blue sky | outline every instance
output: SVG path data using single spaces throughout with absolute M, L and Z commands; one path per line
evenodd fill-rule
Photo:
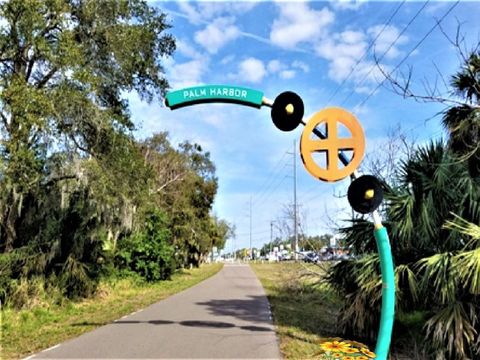
M 409 66 L 413 67 L 412 87 L 423 94 L 425 79 L 433 84 L 439 72 L 448 76 L 457 70 L 460 57 L 438 26 L 431 30 L 439 19 L 453 7 L 440 25 L 451 38 L 455 36 L 458 22 L 462 23 L 468 47 L 477 43 L 480 35 L 480 2 L 462 2 L 453 8 L 454 2 L 314 2 L 149 2 L 166 12 L 172 27 L 169 32 L 177 39 L 177 50 L 173 58 L 164 59 L 164 65 L 172 90 L 202 84 L 230 84 L 261 90 L 270 99 L 287 90 L 298 92 L 305 104 L 305 120 L 327 106 L 340 106 L 352 112 L 362 124 L 366 137 L 366 155 L 381 151 L 389 132 L 400 125 L 406 135 L 420 143 L 442 136 L 441 117 L 435 115 L 445 107 L 438 104 L 421 104 L 394 94 L 383 86 L 374 91 L 383 78 L 378 68 L 374 66 L 374 53 L 386 71 L 392 71 L 402 62 L 397 70 L 407 71 Z M 157 103 L 145 104 L 134 95 L 129 95 L 132 117 L 138 128 L 136 136 L 143 139 L 158 131 L 168 131 L 173 145 L 186 139 L 199 143 L 209 152 L 217 167 L 219 189 L 213 212 L 236 226 L 235 247 L 249 247 L 249 202 L 252 197 L 252 229 L 253 246 L 258 247 L 270 240 L 270 221 L 281 219 L 285 207 L 293 202 L 293 141 L 299 141 L 303 127 L 287 133 L 277 130 L 271 121 L 269 108 L 256 109 L 228 104 L 204 104 L 171 111 Z M 349 180 L 325 184 L 311 177 L 303 167 L 297 150 L 297 190 L 303 229 L 311 235 L 329 232 L 348 217 L 350 211 L 343 195 Z M 225 250 L 231 251 L 234 242 L 229 241 Z M 389 25 L 385 24 L 398 8 Z

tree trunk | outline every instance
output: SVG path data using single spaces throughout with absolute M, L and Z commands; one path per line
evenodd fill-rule
M 4 252 L 8 253 L 12 251 L 14 243 L 16 239 L 16 230 L 15 225 L 17 218 L 17 213 L 16 209 L 18 205 L 15 200 L 13 195 L 12 197 L 9 197 L 6 206 L 4 219 L 5 219 L 3 226 L 5 230 L 5 241 Z
M 4 211 L 3 218 L 4 220 L 2 225 L 5 231 L 3 252 L 7 252 L 11 252 L 14 248 L 15 243 L 17 239 L 16 223 L 22 211 L 23 201 L 23 194 L 18 194 L 14 186 L 12 189 L 8 190 L 8 194 L 6 198 Z

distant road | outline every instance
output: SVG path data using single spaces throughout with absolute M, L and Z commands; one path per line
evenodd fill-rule
M 36 359 L 107 359 L 118 358 L 127 359 L 137 358 L 159 359 L 190 358 L 203 359 L 221 358 L 236 359 L 277 359 L 281 358 L 267 298 L 260 283 L 248 265 L 226 264 L 218 274 L 195 286 L 152 305 L 145 309 L 135 313 L 30 357 Z

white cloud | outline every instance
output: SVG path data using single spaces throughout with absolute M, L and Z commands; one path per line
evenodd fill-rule
M 367 47 L 367 43 L 365 40 L 365 36 L 362 32 L 346 31 L 341 33 L 335 34 L 317 44 L 315 48 L 317 55 L 330 61 L 328 76 L 338 82 L 343 81 L 349 74 L 352 68 L 355 64 L 363 55 Z
M 365 62 L 361 62 L 355 70 L 355 76 L 354 78 L 357 83 L 362 79 L 366 79 L 367 83 L 378 83 L 384 80 L 384 76 L 381 71 L 378 64 L 370 61 Z M 391 71 L 391 66 L 384 64 L 380 64 L 384 72 L 387 72 Z M 356 91 L 360 93 L 360 88 Z
M 372 92 L 373 88 L 370 86 L 358 86 L 358 84 L 355 88 L 355 92 L 359 94 L 363 94 L 368 95 Z
M 202 16 L 197 9 L 188 2 L 180 1 L 181 2 L 177 2 L 177 4 L 181 11 L 185 14 L 189 21 L 193 24 L 199 24 L 203 22 L 203 20 Z
M 366 3 L 366 0 L 331 0 L 330 3 L 333 8 L 339 10 L 358 10 L 362 5 Z
M 225 128 L 225 127 L 227 123 L 225 120 L 224 116 L 217 112 L 213 112 L 209 111 L 209 113 L 204 116 L 201 117 L 202 120 L 208 124 L 214 127 L 214 128 L 221 129 Z
M 343 82 L 348 76 L 357 86 L 355 91 L 359 93 L 366 93 L 371 91 L 371 87 L 367 84 L 376 83 L 383 80 L 383 76 L 375 62 L 365 55 L 370 38 L 375 39 L 383 27 L 382 25 L 369 28 L 366 32 L 348 30 L 340 33 L 332 34 L 329 38 L 319 42 L 315 47 L 317 55 L 329 61 L 328 76 L 337 82 Z M 377 39 L 376 44 L 376 49 L 379 54 L 379 56 L 384 53 L 399 34 L 398 29 L 392 26 L 387 26 Z M 389 50 L 387 58 L 391 58 L 400 54 L 400 51 L 395 45 Z M 396 44 L 405 43 L 408 39 L 402 36 Z M 383 68 L 388 71 L 389 66 L 382 64 Z
M 167 66 L 166 66 L 168 78 L 172 88 L 180 88 L 192 86 L 201 84 L 203 75 L 208 71 L 208 59 L 196 59 L 181 63 L 173 63 Z
M 258 3 L 254 1 L 242 2 L 229 2 L 217 1 L 215 2 L 200 2 L 198 5 L 200 12 L 204 18 L 211 19 L 217 16 L 226 15 L 237 15 L 245 13 L 253 9 Z
M 404 35 L 399 37 L 399 29 L 394 26 L 389 25 L 384 28 L 384 25 L 377 25 L 369 28 L 366 32 L 374 39 L 380 34 L 375 42 L 375 51 L 377 52 L 377 56 L 380 56 L 388 50 L 384 58 L 391 59 L 398 57 L 401 53 L 397 46 L 404 44 L 408 41 L 408 37 Z M 395 45 L 388 49 L 391 45 L 396 39 Z
M 305 63 L 301 61 L 296 60 L 292 62 L 292 68 L 296 68 L 301 70 L 305 73 L 308 73 L 310 71 L 310 67 Z
M 281 62 L 280 61 L 275 59 L 268 62 L 267 66 L 267 70 L 271 73 L 276 73 L 286 68 L 286 65 Z
M 280 11 L 280 16 L 274 20 L 270 34 L 270 40 L 275 44 L 284 48 L 295 48 L 299 43 L 308 42 L 312 42 L 326 34 L 328 26 L 334 22 L 334 14 L 326 6 L 321 10 L 315 10 L 310 8 L 306 2 L 293 2 L 291 3 L 276 3 Z
M 185 56 L 193 59 L 202 57 L 201 56 L 201 54 L 197 51 L 195 50 L 193 46 L 189 44 L 186 40 L 178 39 L 176 41 L 176 48 L 177 52 Z
M 438 13 L 439 11 L 444 9 L 448 6 L 450 5 L 448 1 L 436 1 L 438 2 L 433 2 L 429 3 L 425 10 L 426 13 L 430 15 Z
M 364 32 L 347 30 L 339 34 L 340 40 L 347 44 L 353 44 L 351 45 L 357 44 L 360 42 L 364 42 L 366 36 L 362 33 Z
M 225 65 L 226 65 L 234 61 L 235 60 L 235 56 L 233 54 L 229 54 L 231 55 L 228 55 L 221 59 L 220 64 Z
M 361 117 L 365 118 L 371 113 L 371 109 L 366 105 L 364 104 L 363 106 L 357 105 L 352 109 L 352 113 L 357 117 Z
M 230 78 L 235 79 L 245 79 L 251 82 L 259 82 L 264 77 L 268 75 L 276 75 L 280 78 L 286 80 L 294 78 L 299 70 L 306 72 L 310 70 L 308 65 L 300 61 L 294 61 L 290 66 L 277 59 L 274 59 L 264 63 L 261 60 L 253 58 L 248 58 L 241 63 L 237 74 L 230 74 Z M 261 79 L 257 80 L 257 77 Z
M 315 49 L 318 55 L 327 59 L 332 60 L 338 57 L 347 57 L 355 59 L 361 58 L 366 49 L 367 45 L 365 38 L 362 32 L 345 31 L 345 32 L 334 34 L 328 38 L 318 43 Z
M 187 18 L 189 22 L 195 25 L 208 23 L 211 20 L 217 17 L 241 15 L 253 9 L 258 3 L 257 1 L 239 2 L 223 2 L 219 1 L 213 2 L 204 2 L 194 3 L 186 1 L 178 1 L 177 4 L 184 17 Z
M 357 30 L 347 29 L 340 32 L 332 33 L 330 27 L 335 19 L 335 14 L 326 7 L 320 10 L 312 9 L 306 2 L 297 2 L 285 3 L 276 3 L 280 11 L 278 16 L 273 22 L 270 35 L 271 42 L 286 49 L 298 50 L 297 45 L 302 44 L 312 45 L 316 55 L 328 61 L 328 77 L 340 83 L 348 78 L 358 86 L 358 92 L 365 92 L 371 88 L 371 84 L 382 80 L 383 76 L 372 58 L 372 51 L 381 54 L 386 52 L 384 60 L 392 60 L 401 54 L 400 46 L 408 42 L 408 37 L 400 35 L 399 29 L 392 25 L 387 26 L 381 25 L 373 26 L 365 30 Z M 299 69 L 307 73 L 310 69 L 306 64 L 293 61 L 291 65 L 278 70 L 278 64 L 274 63 L 266 69 L 275 68 L 281 78 L 290 78 L 296 75 L 294 70 Z M 330 5 L 336 9 L 343 10 L 348 9 L 352 10 L 357 9 L 363 4 L 363 0 L 356 1 L 336 2 Z M 375 38 L 375 47 L 366 54 L 367 47 Z M 382 60 L 382 66 L 388 70 L 390 66 L 386 66 Z M 395 45 L 391 47 L 392 41 L 396 41 Z
M 202 30 L 195 33 L 194 37 L 195 41 L 206 49 L 209 53 L 213 54 L 217 53 L 220 48 L 224 46 L 230 41 L 235 39 L 240 36 L 240 32 L 238 28 L 233 24 L 235 19 L 231 18 L 218 18 L 208 25 Z
M 256 83 L 260 82 L 264 77 L 267 73 L 264 65 L 262 61 L 255 58 L 251 57 L 242 61 L 239 65 L 239 71 L 237 76 L 241 79 L 249 82 Z
M 351 70 L 355 63 L 353 58 L 344 56 L 343 57 L 339 57 L 332 59 L 330 59 L 329 68 L 328 74 L 330 78 L 338 82 L 342 81 L 350 74 Z
M 284 70 L 280 72 L 279 76 L 283 79 L 290 79 L 294 78 L 296 74 L 295 70 Z

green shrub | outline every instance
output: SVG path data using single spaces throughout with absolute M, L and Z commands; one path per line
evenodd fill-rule
M 52 305 L 60 304 L 65 300 L 63 290 L 58 285 L 58 281 L 55 279 L 46 279 L 42 276 L 34 276 L 36 277 L 29 278 L 11 279 L 4 291 L 6 295 L 4 300 L 2 302 L 7 306 L 16 309 L 31 309 L 40 306 L 48 307 Z
M 141 276 L 148 281 L 155 281 L 169 279 L 175 268 L 174 255 L 174 249 L 170 242 L 171 235 L 168 226 L 168 219 L 166 214 L 158 210 L 147 212 L 144 229 L 122 240 L 119 245 L 119 251 L 117 255 L 117 264 L 121 270 L 133 271 Z

